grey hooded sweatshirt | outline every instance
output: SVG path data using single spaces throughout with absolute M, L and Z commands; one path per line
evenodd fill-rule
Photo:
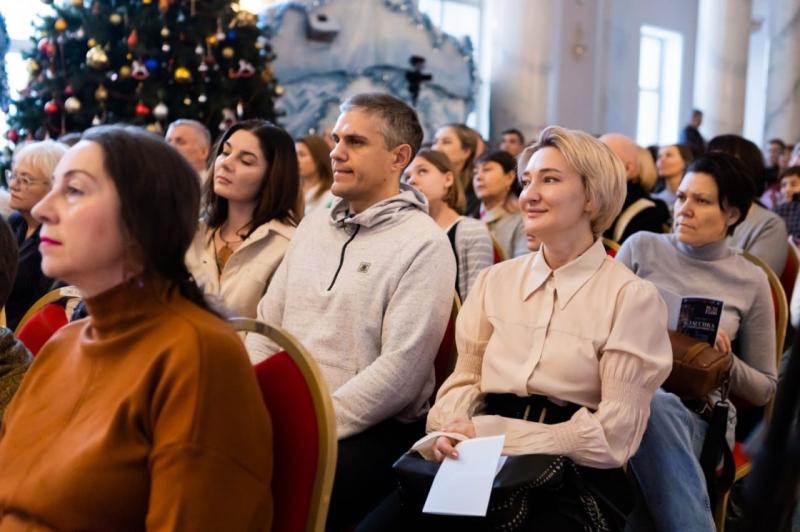
M 258 319 L 284 328 L 298 339 L 318 362 L 332 394 L 339 439 L 356 434 L 392 417 L 405 422 L 416 420 L 425 414 L 433 387 L 433 362 L 446 327 L 453 301 L 456 266 L 448 238 L 427 214 L 427 203 L 423 195 L 411 187 L 401 183 L 401 193 L 377 203 L 358 214 L 349 215 L 347 201 L 338 198 L 330 210 L 317 210 L 301 223 L 258 308 Z M 256 364 L 278 349 L 259 335 L 249 334 L 245 342 L 252 361 Z

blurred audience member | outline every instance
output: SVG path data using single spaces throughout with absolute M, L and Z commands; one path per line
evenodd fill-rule
M 297 154 L 299 174 L 301 181 L 304 200 L 304 217 L 320 207 L 329 208 L 333 200 L 333 196 L 330 190 L 332 185 L 333 179 L 330 156 L 330 148 L 323 138 L 316 136 L 307 136 L 301 138 L 294 143 Z
M 41 271 L 40 237 L 40 223 L 31 212 L 34 205 L 51 190 L 53 170 L 68 148 L 64 145 L 52 140 L 30 142 L 18 146 L 13 156 L 11 169 L 7 176 L 11 196 L 9 206 L 16 211 L 9 219 L 9 224 L 16 237 L 19 250 L 19 256 L 16 280 L 6 303 L 7 324 L 13 330 L 30 306 L 49 290 L 54 281 Z

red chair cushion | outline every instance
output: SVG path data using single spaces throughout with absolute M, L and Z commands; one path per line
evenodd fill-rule
M 603 246 L 605 247 L 606 254 L 610 257 L 614 258 L 616 254 L 616 250 L 615 250 L 612 248 L 607 246 Z
M 503 261 L 500 250 L 495 246 L 493 246 L 493 264 L 497 264 Z
M 32 355 L 36 356 L 41 348 L 56 331 L 68 323 L 68 320 L 65 309 L 57 303 L 51 303 L 44 306 L 30 318 L 22 327 L 17 337 L 28 349 Z
M 451 317 L 448 322 L 445 332 L 434 362 L 435 380 L 435 385 L 430 399 L 432 404 L 440 387 L 452 371 L 453 365 L 453 345 L 455 341 L 455 320 Z
M 736 442 L 732 451 L 733 456 L 734 460 L 735 469 L 737 470 L 741 467 L 750 463 L 750 458 L 743 446 L 740 442 Z
M 273 505 L 275 511 L 272 529 L 278 531 L 305 531 L 318 466 L 319 438 L 316 412 L 308 386 L 301 372 L 287 353 L 282 351 L 256 365 L 255 370 L 264 401 L 272 420 L 274 464 L 272 485 Z

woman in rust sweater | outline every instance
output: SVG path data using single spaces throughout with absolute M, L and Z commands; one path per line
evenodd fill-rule
M 42 270 L 77 287 L 83 295 L 91 317 L 65 326 L 43 347 L 7 411 L 0 433 L 0 530 L 269 530 L 272 516 L 271 481 L 272 459 L 270 422 L 245 351 L 236 334 L 207 305 L 184 264 L 183 258 L 196 230 L 199 194 L 196 175 L 179 154 L 158 138 L 135 128 L 107 126 L 89 129 L 56 167 L 54 187 L 32 211 L 41 224 Z

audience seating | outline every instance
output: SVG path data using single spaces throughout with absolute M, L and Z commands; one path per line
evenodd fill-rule
M 435 380 L 435 384 L 430 401 L 433 405 L 438 390 L 442 384 L 453 371 L 457 360 L 458 354 L 455 338 L 455 327 L 457 316 L 461 307 L 461 303 L 458 293 L 454 293 L 454 298 L 450 317 L 441 343 L 434 362 Z
M 775 272 L 762 260 L 743 250 L 742 255 L 752 263 L 758 266 L 766 273 L 769 282 L 776 320 L 775 326 L 776 344 L 776 367 L 780 367 L 780 360 L 783 353 L 786 330 L 789 319 L 788 301 L 780 280 Z M 752 470 L 752 461 L 741 442 L 736 442 L 733 449 L 735 471 L 734 476 L 734 482 L 741 480 Z M 715 510 L 715 521 L 718 532 L 724 532 L 730 491 L 719 497 Z M 764 409 L 763 419 L 766 426 L 771 418 L 774 400 L 774 396 Z
M 66 286 L 51 291 L 44 295 L 31 306 L 20 321 L 14 333 L 17 338 L 28 348 L 32 355 L 36 356 L 41 348 L 54 333 L 69 322 L 66 307 L 67 303 L 72 300 L 78 301 L 82 296 L 73 286 Z
M 264 335 L 283 349 L 254 367 L 257 379 L 272 422 L 274 461 L 272 488 L 274 511 L 272 530 L 278 532 L 324 532 L 334 477 L 338 444 L 333 406 L 327 386 L 315 361 L 306 349 L 293 336 L 281 329 L 249 318 L 233 318 L 229 321 L 237 331 Z
M 620 248 L 620 244 L 615 241 L 607 238 L 603 238 L 602 241 L 607 254 L 611 257 L 615 257 Z
M 508 258 L 505 252 L 499 243 L 493 235 L 491 235 L 493 251 L 493 255 L 494 265 L 505 260 Z

